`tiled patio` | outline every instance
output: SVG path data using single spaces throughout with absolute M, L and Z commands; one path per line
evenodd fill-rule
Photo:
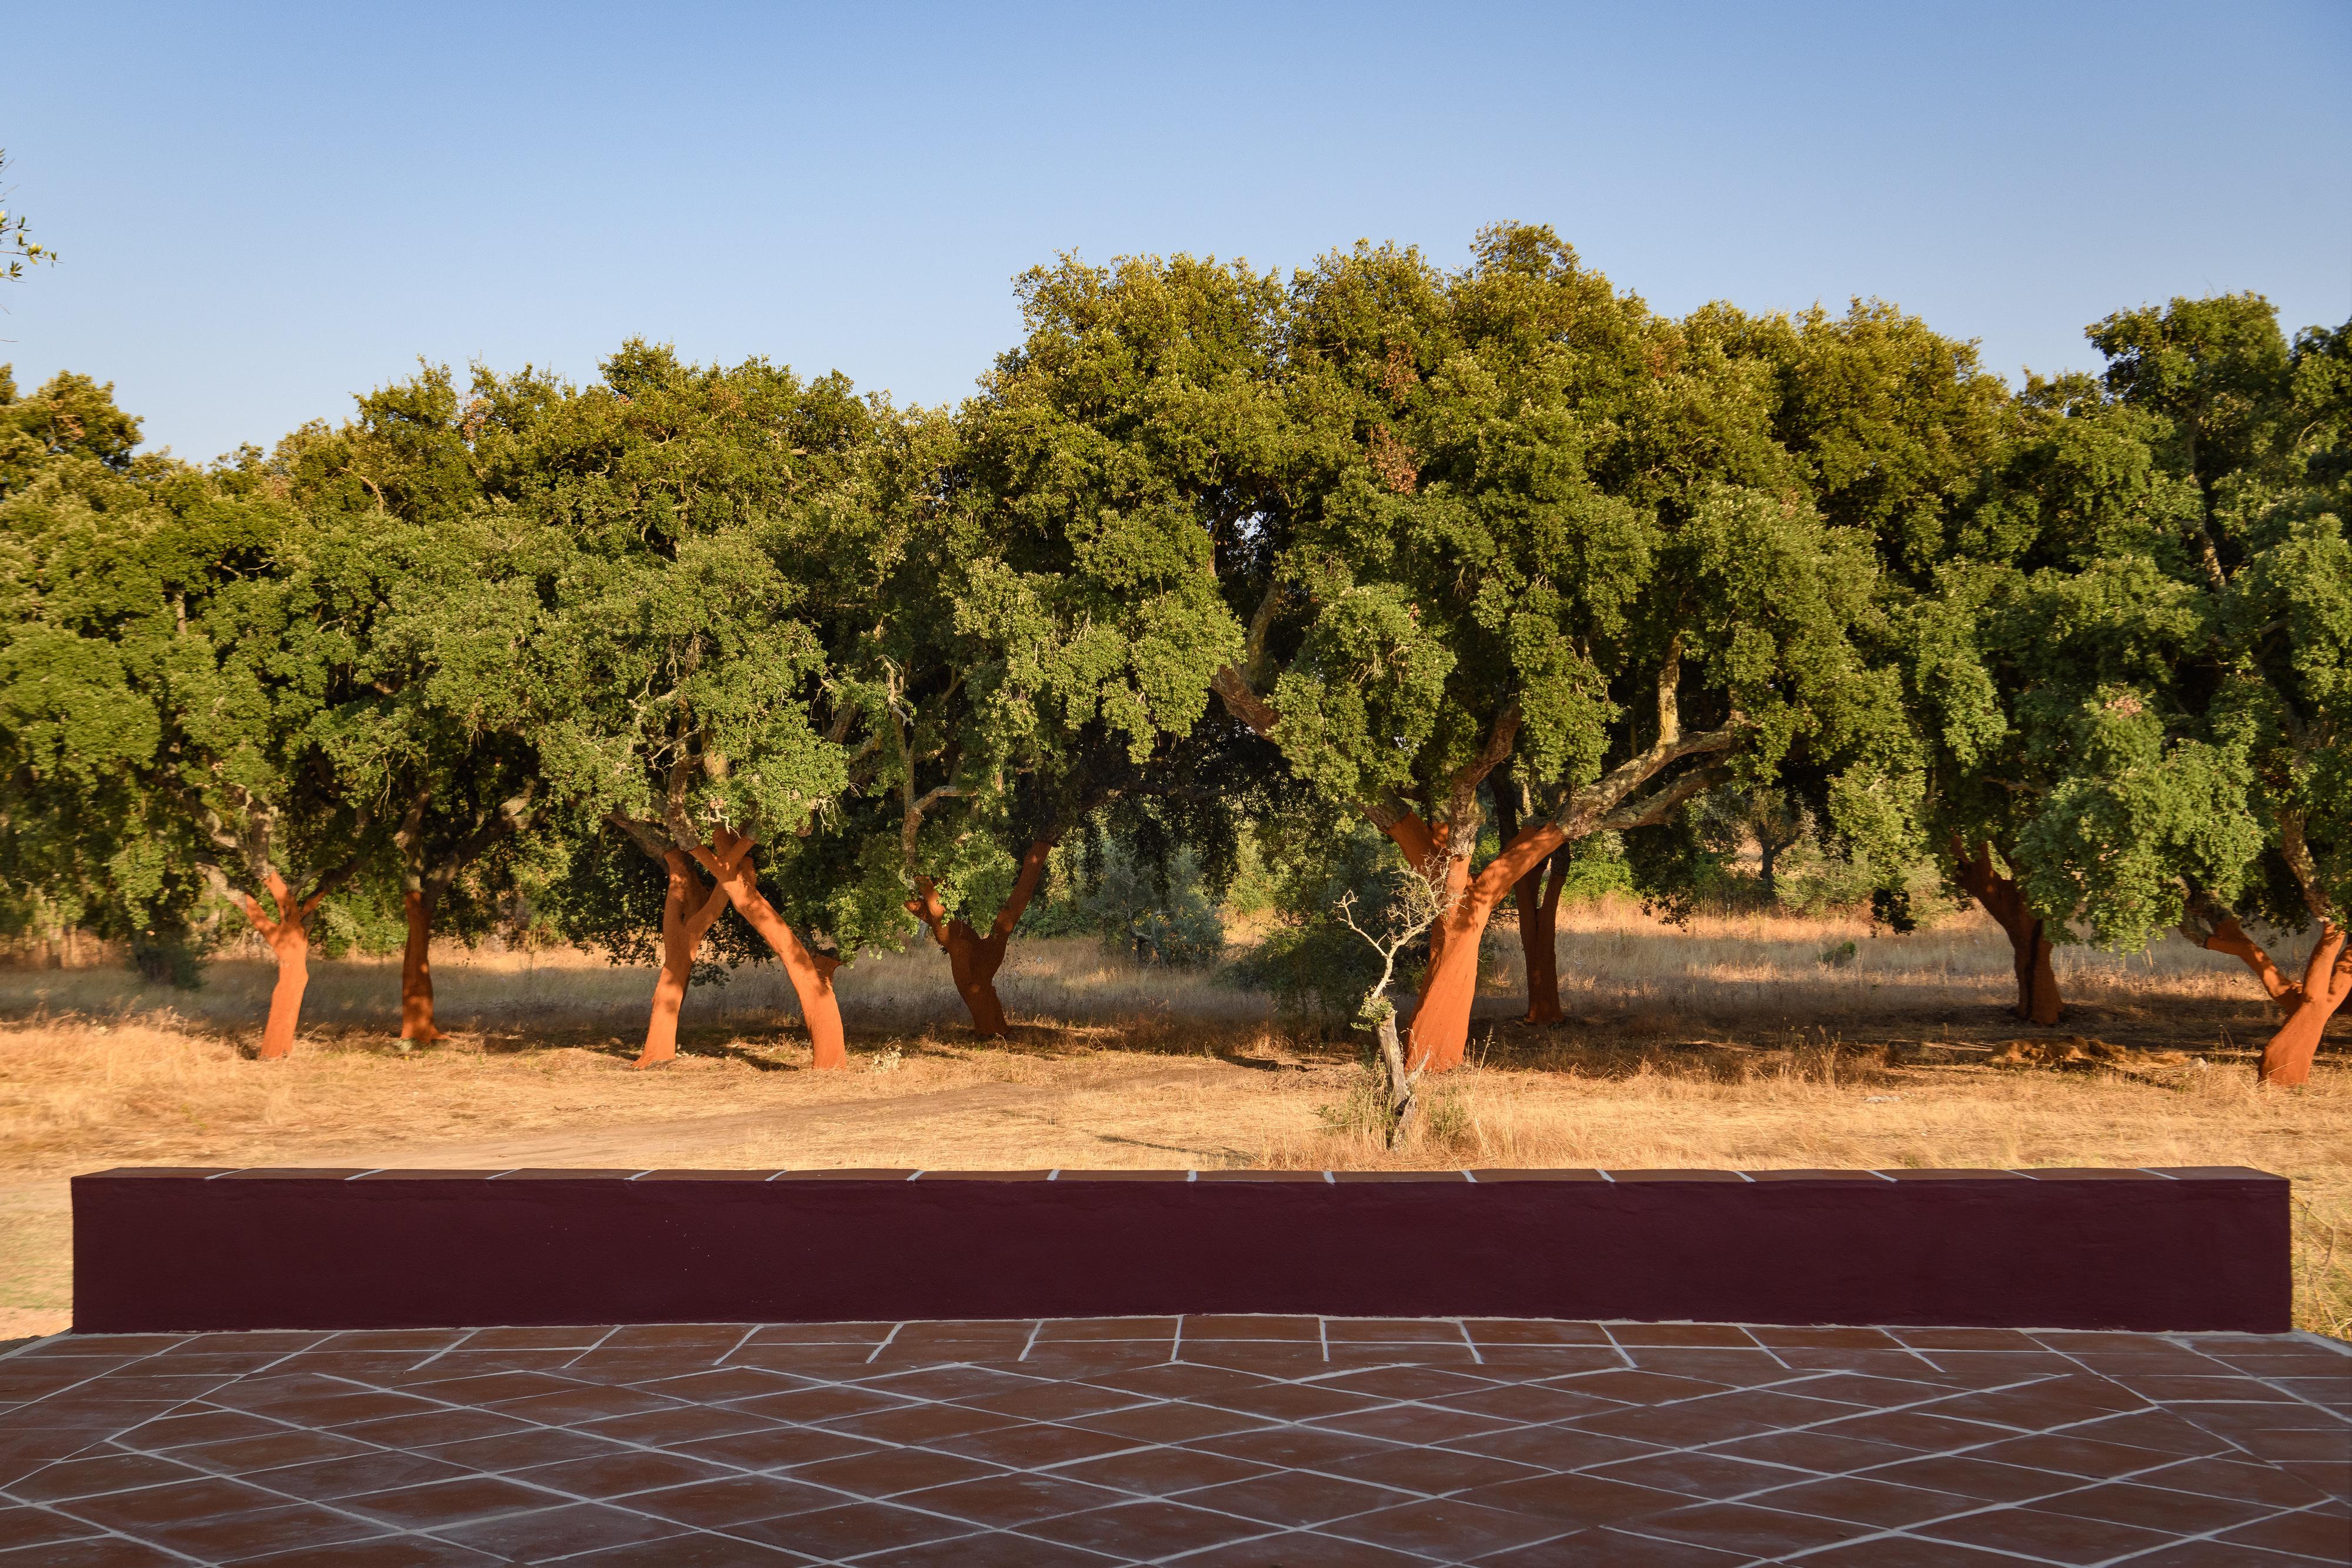
M 2352 1559 L 2352 1356 L 2311 1337 L 1779 1328 L 1503 1321 L 1194 1318 L 68 1337 L 33 1343 L 0 1364 L 0 1564 L 63 1568 L 227 1562 L 387 1568 L 411 1564 L 939 1564 L 974 1568 L 1175 1562 L 1201 1568 L 1444 1563 L 1723 1567 L 1759 1562 L 1903 1568 L 2129 1563 L 2147 1568 L 2268 1568 Z

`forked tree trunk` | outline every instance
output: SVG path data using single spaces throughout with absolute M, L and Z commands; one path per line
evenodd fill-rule
M 438 896 L 438 888 L 413 885 L 403 890 L 407 931 L 403 955 L 401 984 L 401 1039 L 423 1045 L 443 1038 L 435 1022 L 435 998 L 429 956 L 433 918 Z
M 695 954 L 712 924 L 727 906 L 728 895 L 722 888 L 705 884 L 695 870 L 693 859 L 684 851 L 672 849 L 664 857 L 668 878 L 662 915 L 662 955 L 645 1043 L 634 1065 L 642 1068 L 675 1060 L 679 1015 L 690 984 Z
M 1412 866 L 1425 873 L 1433 867 L 1442 881 L 1443 911 L 1430 930 L 1430 959 L 1410 1028 L 1409 1069 L 1441 1072 L 1459 1066 L 1464 1060 L 1477 980 L 1480 943 L 1494 908 L 1513 886 L 1567 841 L 1565 833 L 1549 821 L 1535 823 L 1518 832 L 1476 876 L 1470 875 L 1467 859 L 1448 853 L 1449 828 L 1442 823 L 1433 831 L 1417 816 L 1407 816 L 1384 828 Z
M 840 961 L 805 947 L 758 888 L 751 853 L 752 841 L 721 829 L 713 846 L 697 846 L 690 853 L 716 881 L 733 906 L 770 946 L 783 966 L 800 1004 L 812 1040 L 814 1067 L 823 1070 L 846 1067 L 845 1036 L 831 979 Z
M 1002 965 L 1009 938 L 1042 882 L 1055 839 L 1042 836 L 1033 841 L 1024 854 L 1014 885 L 995 915 L 985 936 L 961 917 L 949 918 L 931 879 L 919 875 L 915 880 L 917 896 L 904 906 L 921 921 L 950 960 L 951 978 L 971 1016 L 976 1034 L 982 1038 L 1001 1038 L 1006 1031 L 1004 1013 L 992 982 Z
M 272 949 L 278 971 L 257 1056 L 264 1060 L 280 1060 L 292 1053 L 302 998 L 307 988 L 308 925 L 323 893 L 299 902 L 281 877 L 272 871 L 265 883 L 280 914 L 276 920 L 265 914 L 259 902 L 247 894 L 237 894 L 248 919 Z
M 2019 998 L 2012 1011 L 2022 1020 L 2046 1028 L 2059 1022 L 2063 1003 L 2054 974 L 2053 949 L 2043 920 L 2027 908 L 2018 882 L 1995 871 L 1993 846 L 1982 842 L 1971 856 L 1955 834 L 1951 845 L 1960 883 L 2000 925 L 2011 943 Z
M 2210 932 L 2201 934 L 2184 925 L 2184 934 L 2209 950 L 2233 955 L 2246 964 L 2284 1014 L 2284 1021 L 2265 1045 L 2259 1069 L 2260 1082 L 2288 1087 L 2305 1084 L 2327 1024 L 2352 993 L 2352 946 L 2344 928 L 2324 919 L 2300 985 L 2285 979 L 2259 942 L 2245 932 L 2234 916 L 2224 912 L 2209 915 Z

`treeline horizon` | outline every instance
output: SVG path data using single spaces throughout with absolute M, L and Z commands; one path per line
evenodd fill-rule
M 397 902 L 405 925 L 402 1037 L 434 1039 L 429 939 L 481 933 L 520 894 L 568 939 L 660 964 L 641 1063 L 667 1060 L 699 954 L 773 956 L 791 977 L 820 1068 L 846 1061 L 832 974 L 864 946 L 929 934 L 983 1037 L 1005 1029 L 992 978 L 1059 846 L 1160 868 L 1180 853 L 1221 889 L 1249 843 L 1269 853 L 1283 928 L 1301 952 L 1332 933 L 1333 903 L 1375 923 L 1415 908 L 1430 922 L 1404 1053 L 1422 1071 L 1461 1062 L 1490 915 L 1515 903 L 1535 1025 L 1560 1019 L 1553 918 L 1563 889 L 1604 842 L 1646 900 L 1685 908 L 1727 831 L 1817 835 L 1901 927 L 1911 868 L 1928 859 L 2010 936 L 2024 1020 L 2056 1024 L 2055 943 L 2137 949 L 2166 928 L 2243 960 L 2280 1010 L 2262 1076 L 2299 1083 L 2351 986 L 2352 323 L 2285 335 L 2262 297 L 2239 294 L 2123 309 L 2085 329 L 2106 369 L 2008 384 L 1961 342 L 1877 299 L 1832 313 L 1654 312 L 1541 226 L 1493 226 L 1460 270 L 1364 242 L 1288 277 L 1182 256 L 1041 267 L 1019 280 L 1024 334 L 961 404 L 910 408 L 764 361 L 702 367 L 632 339 L 583 386 L 539 371 L 423 370 L 321 421 L 205 467 L 139 450 L 138 421 L 90 379 L 62 373 L 29 394 L 0 377 L 0 920 L 184 951 L 225 900 L 270 945 L 279 971 L 258 1053 L 290 1051 L 319 912 L 334 897 Z M 2273 933 L 2314 934 L 2299 975 L 2280 969 Z

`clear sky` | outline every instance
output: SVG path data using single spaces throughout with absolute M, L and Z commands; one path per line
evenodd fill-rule
M 1457 5 L 559 5 L 16 6 L 0 27 L 0 127 L 14 207 L 64 260 L 0 291 L 0 354 L 26 385 L 65 367 L 112 381 L 154 444 L 198 459 L 349 410 L 351 394 L 406 374 L 416 358 L 593 376 L 598 357 L 638 333 L 707 361 L 761 355 L 929 403 L 960 397 L 1019 329 L 1012 277 L 1067 249 L 1094 259 L 1183 250 L 1288 268 L 1362 236 L 1411 243 L 1454 266 L 1483 223 L 1549 222 L 1616 282 L 1673 313 L 1720 298 L 1759 310 L 1878 295 L 1981 345 L 2000 371 L 2092 367 L 2081 328 L 2115 308 L 2179 295 L 2254 289 L 2275 301 L 2288 328 L 2352 319 L 2352 3 L 2272 3 Z

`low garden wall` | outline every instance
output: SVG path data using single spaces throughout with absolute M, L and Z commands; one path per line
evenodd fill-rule
M 2289 1183 L 2249 1169 L 1312 1172 L 505 1171 L 125 1168 L 74 1179 L 75 1327 L 80 1332 L 1050 1317 L 1231 1312 L 2283 1332 L 2290 1328 Z

